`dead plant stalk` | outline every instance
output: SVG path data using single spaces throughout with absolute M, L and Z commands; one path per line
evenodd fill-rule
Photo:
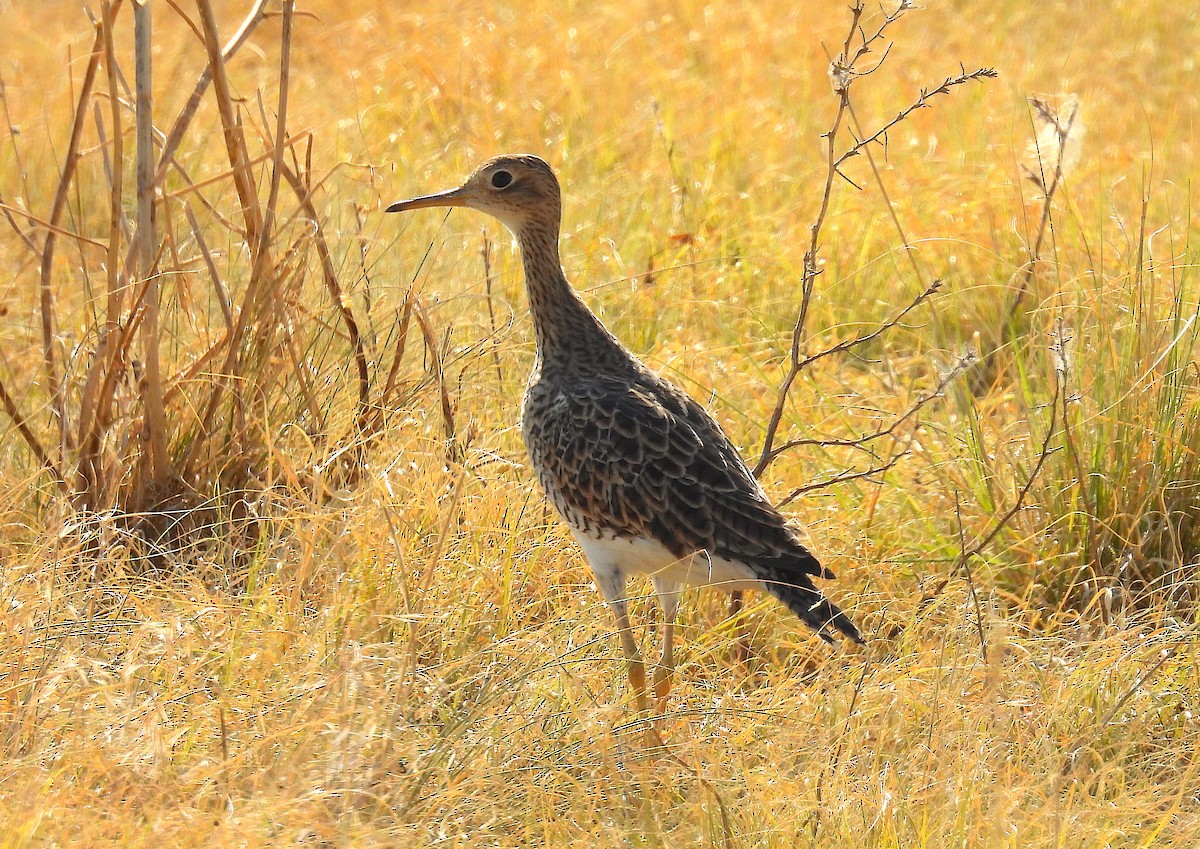
M 58 445 L 58 457 L 65 457 L 69 451 L 73 437 L 70 433 L 62 379 L 55 356 L 55 316 L 53 274 L 55 248 L 59 225 L 66 208 L 70 187 L 75 176 L 81 140 L 99 64 L 104 53 L 105 27 L 103 21 L 97 28 L 92 48 L 81 86 L 72 124 L 71 132 L 51 210 L 41 256 L 39 280 L 39 304 L 44 366 L 48 390 L 59 436 Z M 114 0 L 113 15 L 121 0 Z
M 145 414 L 145 437 L 148 444 L 152 483 L 161 488 L 171 473 L 167 452 L 167 429 L 160 361 L 160 314 L 161 288 L 154 265 L 158 241 L 154 198 L 155 186 L 152 99 L 152 14 L 150 2 L 138 0 L 134 5 L 136 120 L 136 170 L 137 186 L 139 271 L 150 283 L 146 291 L 143 331 L 145 366 L 145 380 L 142 394 Z
M 235 189 L 239 199 L 245 226 L 246 240 L 252 251 L 252 268 L 242 310 L 238 314 L 223 364 L 201 415 L 201 434 L 194 440 L 184 465 L 184 479 L 191 477 L 201 447 L 206 444 L 226 383 L 239 373 L 238 365 L 243 337 L 264 289 L 270 292 L 276 289 L 276 267 L 271 255 L 269 239 L 263 237 L 264 219 L 250 168 L 250 159 L 242 127 L 233 104 L 233 97 L 227 75 L 214 12 L 210 0 L 197 0 L 197 8 L 201 21 L 213 86 Z

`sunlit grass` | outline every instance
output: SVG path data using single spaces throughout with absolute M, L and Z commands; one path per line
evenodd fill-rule
M 1003 350 L 990 381 L 959 380 L 923 411 L 907 456 L 886 474 L 812 492 L 789 505 L 838 579 L 826 588 L 865 627 L 869 650 L 829 652 L 770 599 L 752 598 L 753 673 L 738 667 L 723 596 L 693 591 L 684 596 L 677 682 L 661 752 L 647 746 L 627 702 L 618 645 L 582 558 L 530 479 L 514 423 L 533 348 L 517 258 L 500 227 L 471 213 L 382 216 L 386 201 L 453 185 L 483 156 L 528 149 L 550 159 L 565 185 L 564 266 L 593 308 L 640 355 L 709 406 L 749 457 L 757 452 L 785 363 L 822 171 L 819 140 L 835 105 L 825 67 L 847 23 L 842 7 L 787 4 L 351 4 L 312 0 L 296 22 L 290 129 L 314 131 L 312 161 L 336 268 L 378 363 L 387 362 L 413 280 L 439 344 L 465 465 L 448 461 L 438 387 L 417 327 L 410 327 L 398 405 L 356 485 L 342 488 L 293 410 L 259 410 L 271 463 L 258 496 L 242 507 L 221 500 L 179 568 L 147 574 L 116 520 L 98 530 L 102 553 L 88 549 L 15 431 L 0 443 L 5 496 L 0 504 L 0 829 L 4 845 L 273 845 L 1192 846 L 1199 838 L 1200 657 L 1194 639 L 1197 457 L 1194 133 L 1200 102 L 1191 78 L 1200 26 L 1185 3 L 1118 4 L 1101 14 L 1011 1 L 962 9 L 939 3 L 901 22 L 886 65 L 854 90 L 858 119 L 872 127 L 963 66 L 996 66 L 999 80 L 953 93 L 897 128 L 876 160 L 914 256 L 910 259 L 865 160 L 835 187 L 807 343 L 812 351 L 885 321 L 938 276 L 946 285 L 934 302 L 857 357 L 826 358 L 802 376 L 784 416 L 785 435 L 843 439 L 884 426 L 930 390 L 968 347 Z M 94 37 L 75 3 L 1 3 L 0 67 L 14 136 L 0 138 L 2 201 L 42 218 L 52 201 L 81 61 Z M 1078 92 L 1087 126 L 1080 162 L 1063 184 L 1015 343 L 1003 325 L 1039 222 L 1041 201 L 1018 167 L 1035 130 L 1024 98 L 1032 92 Z M 35 261 L 3 221 L 0 377 L 42 432 L 52 430 L 40 375 Z M 349 353 L 323 289 L 308 279 L 296 312 L 331 421 L 348 417 Z M 102 255 L 63 242 L 56 267 L 62 351 L 86 358 Z M 165 4 L 155 6 L 158 113 L 164 123 L 181 107 L 204 60 L 191 33 Z M 859 451 L 816 446 L 783 454 L 764 479 L 777 496 L 871 461 Z M 279 27 L 268 21 L 229 69 L 247 115 L 272 102 Z M 90 138 L 64 227 L 94 240 L 108 237 L 103 164 Z M 1023 506 L 965 573 L 954 562 L 1017 501 L 1054 414 L 1052 449 Z M 227 169 L 217 137 L 181 150 L 181 163 L 198 182 Z M 200 265 L 168 286 L 171 303 L 208 303 Z M 191 322 L 168 329 L 172 370 L 189 361 Z M 491 313 L 480 254 L 484 231 L 491 241 Z M 216 3 L 221 26 L 231 30 L 245 4 Z M 1069 334 L 1069 370 L 1057 376 L 1053 352 Z M 237 201 L 226 185 L 210 201 L 229 217 Z M 637 601 L 635 622 L 653 621 L 652 603 Z M 196 123 L 219 135 L 211 103 Z

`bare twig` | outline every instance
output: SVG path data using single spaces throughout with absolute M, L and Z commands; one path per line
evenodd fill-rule
M 1061 389 L 1060 382 L 1056 378 L 1053 397 L 1049 405 L 1050 417 L 1037 460 L 1026 481 L 1013 504 L 1002 516 L 997 519 L 993 527 L 968 551 L 963 552 L 958 559 L 958 567 L 963 566 L 967 560 L 979 555 L 995 538 L 1014 516 L 1023 508 L 1025 500 L 1046 461 L 1052 452 L 1050 444 L 1057 428 L 1058 407 Z
M 796 488 L 777 503 L 778 508 L 785 506 L 800 496 L 813 491 L 856 480 L 872 477 L 889 471 L 897 465 L 910 451 L 905 447 L 881 463 L 867 469 L 851 469 L 823 480 Z M 911 439 L 904 444 L 910 444 Z
M 774 456 L 794 448 L 807 446 L 828 448 L 833 447 L 855 448 L 867 451 L 867 445 L 879 439 L 894 435 L 900 427 L 915 416 L 932 401 L 941 397 L 947 385 L 961 373 L 962 369 L 956 369 L 942 378 L 934 389 L 921 396 L 910 405 L 908 409 L 892 420 L 887 426 L 854 438 L 796 438 L 780 444 L 773 450 Z
M 827 349 L 794 362 L 797 375 L 814 362 L 831 355 L 844 352 L 877 339 L 899 324 L 911 312 L 935 294 L 941 286 L 941 280 L 935 280 L 909 304 L 888 321 L 878 326 L 872 331 L 840 342 Z M 842 442 L 819 440 L 790 440 L 776 447 L 772 445 L 773 438 L 766 441 L 758 461 L 752 472 L 758 477 L 782 453 L 791 448 L 808 444 L 833 445 L 840 444 L 855 446 L 894 432 L 902 422 L 913 415 L 930 400 L 940 394 L 948 381 L 942 381 L 933 393 L 924 398 L 887 428 L 857 439 Z M 777 410 L 782 414 L 782 410 L 777 406 Z
M 888 132 L 918 110 L 929 107 L 929 100 L 938 95 L 948 94 L 952 88 L 972 81 L 995 78 L 998 74 L 994 69 L 986 67 L 967 72 L 963 67 L 959 74 L 948 77 L 939 85 L 932 89 L 921 89 L 916 100 L 871 135 L 858 141 L 844 152 L 834 163 L 834 168 L 839 169 L 848 159 L 861 153 L 864 148 L 874 143 L 882 143 Z
M 809 243 L 805 254 L 801 283 L 801 301 L 791 336 L 788 370 L 779 387 L 766 427 L 761 451 L 752 471 L 758 478 L 781 453 L 807 441 L 791 439 L 778 448 L 775 443 L 792 388 L 804 369 L 819 359 L 877 339 L 900 322 L 906 314 L 931 297 L 941 283 L 936 280 L 894 318 L 874 331 L 840 343 L 825 351 L 805 357 L 801 353 L 817 277 L 821 272 L 818 257 L 821 234 L 829 209 L 835 177 L 840 177 L 857 187 L 840 169 L 850 157 L 866 152 L 883 190 L 870 148 L 873 143 L 886 143 L 887 133 L 917 110 L 926 107 L 930 99 L 970 80 L 995 76 L 995 71 L 987 68 L 946 78 L 940 86 L 930 90 L 922 89 L 916 101 L 875 132 L 864 137 L 860 129 L 854 143 L 839 156 L 837 152 L 838 137 L 847 114 L 858 124 L 850 98 L 850 89 L 856 78 L 871 74 L 881 66 L 890 51 L 890 43 L 871 67 L 861 71 L 858 66 L 884 38 L 887 29 L 913 7 L 910 2 L 903 2 L 891 13 L 884 11 L 879 25 L 870 33 L 861 25 L 865 7 L 863 0 L 854 0 L 850 6 L 850 21 L 839 54 L 830 60 L 829 75 L 838 102 L 830 127 L 822 136 L 825 142 L 825 177 L 818 211 L 809 229 Z M 882 465 L 860 472 L 847 472 L 828 480 L 794 490 L 782 504 L 788 503 L 806 491 L 887 471 L 906 453 L 900 452 Z M 847 441 L 858 446 L 872 439 L 895 433 L 902 422 L 917 414 L 927 399 L 919 402 L 891 426 L 862 439 Z M 920 274 L 906 237 L 884 189 L 884 196 L 919 279 Z M 732 604 L 736 608 L 740 601 L 740 592 L 734 591 Z
M 806 357 L 799 362 L 799 369 L 803 370 L 813 363 L 827 356 L 847 351 L 862 344 L 871 342 L 883 336 L 886 332 L 895 327 L 911 312 L 927 300 L 941 288 L 941 279 L 936 279 L 927 288 L 890 320 L 878 326 L 875 330 L 841 342 L 816 354 Z

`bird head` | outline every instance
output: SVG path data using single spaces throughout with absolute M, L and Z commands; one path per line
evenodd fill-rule
M 561 198 L 559 184 L 549 165 L 536 155 L 499 155 L 480 166 L 457 188 L 393 203 L 385 211 L 398 212 L 435 207 L 469 207 L 493 216 L 519 237 L 536 224 L 550 225 L 556 233 L 561 215 Z

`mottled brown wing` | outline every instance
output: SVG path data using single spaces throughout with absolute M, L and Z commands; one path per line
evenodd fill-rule
M 800 543 L 767 499 L 733 445 L 703 408 L 683 393 L 666 384 L 632 384 L 601 379 L 582 381 L 559 393 L 530 426 L 540 431 L 528 441 L 542 456 L 533 458 L 539 468 L 552 469 L 571 485 L 560 488 L 561 498 L 574 513 L 591 518 L 600 528 L 622 534 L 651 536 L 680 558 L 702 550 L 759 568 L 765 580 L 795 581 L 804 576 L 832 577 Z
M 685 394 L 664 382 L 633 382 L 592 378 L 571 383 L 527 412 L 526 435 L 534 465 L 539 469 L 544 487 L 570 522 L 586 531 L 597 530 L 654 538 L 681 559 L 701 550 L 746 564 L 766 588 L 827 641 L 831 626 L 858 643 L 863 641 L 853 622 L 812 583 L 812 576 L 833 578 L 804 547 L 767 499 L 731 442 L 704 409 Z

